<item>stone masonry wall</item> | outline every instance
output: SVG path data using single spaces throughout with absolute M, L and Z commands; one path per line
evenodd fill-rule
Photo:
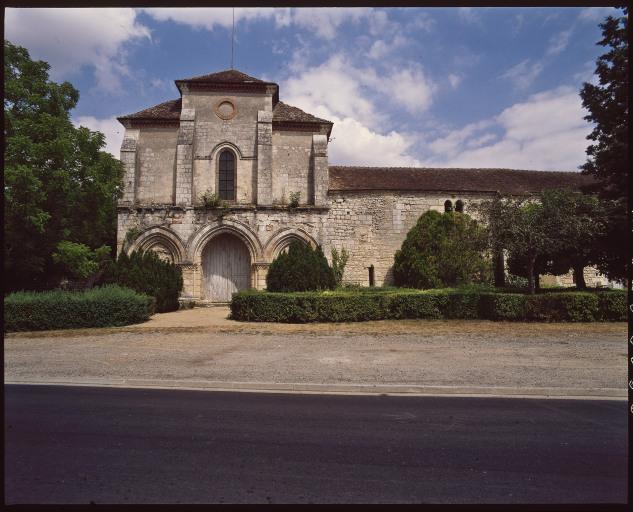
M 300 204 L 313 204 L 314 188 L 313 184 L 312 149 L 312 132 L 305 132 L 274 131 L 272 148 L 273 162 L 273 204 L 288 204 L 291 193 L 300 192 Z
M 137 164 L 136 177 L 136 201 L 142 204 L 172 203 L 174 198 L 174 178 L 176 154 L 176 148 L 178 129 L 174 127 L 143 127 L 140 131 L 138 138 L 136 160 Z
M 393 283 L 392 269 L 395 252 L 399 249 L 407 234 L 423 213 L 429 210 L 444 211 L 444 202 L 448 199 L 454 204 L 460 198 L 465 204 L 464 212 L 469 214 L 469 205 L 492 196 L 484 194 L 463 193 L 459 194 L 426 192 L 360 191 L 356 192 L 330 192 L 329 197 L 330 207 L 327 224 L 327 243 L 324 247 L 325 254 L 329 257 L 332 246 L 340 250 L 345 248 L 350 255 L 345 271 L 344 278 L 346 282 L 369 286 L 369 276 L 368 267 L 374 264 L 375 282 L 377 286 Z
M 237 153 L 237 186 L 236 203 L 241 204 L 251 204 L 255 202 L 256 184 L 257 132 L 257 111 L 272 111 L 272 96 L 261 94 L 231 93 L 204 91 L 188 91 L 183 94 L 183 109 L 188 108 L 195 110 L 195 126 L 193 146 L 193 162 L 194 172 L 192 193 L 194 202 L 207 190 L 214 192 L 217 184 L 217 178 L 214 173 L 217 166 L 216 160 L 219 149 L 218 144 L 224 143 Z M 236 106 L 236 114 L 232 119 L 224 120 L 216 115 L 215 110 L 218 103 L 226 98 Z

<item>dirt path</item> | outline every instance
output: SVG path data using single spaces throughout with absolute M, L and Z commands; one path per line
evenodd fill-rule
M 321 389 L 325 386 L 344 389 L 382 386 L 480 391 L 512 389 L 515 394 L 522 389 L 529 393 L 579 394 L 619 396 L 626 393 L 626 324 L 524 324 L 477 321 L 390 321 L 344 324 L 286 325 L 236 322 L 226 319 L 227 308 L 208 308 L 156 315 L 150 321 L 135 327 L 57 332 L 53 335 L 20 333 L 5 338 L 5 380 L 17 382 L 105 382 L 134 385 L 159 382 L 186 387 L 259 387 L 265 389 Z

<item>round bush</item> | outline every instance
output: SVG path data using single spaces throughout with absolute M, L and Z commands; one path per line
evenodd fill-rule
M 483 256 L 487 243 L 485 230 L 474 220 L 465 214 L 454 212 L 440 213 L 436 211 L 428 211 L 419 218 L 416 224 L 409 232 L 400 249 L 396 253 L 393 267 L 395 284 L 402 287 L 421 288 L 432 288 L 451 287 L 473 283 L 489 282 L 491 275 L 491 265 Z
M 310 245 L 294 240 L 290 245 L 287 252 L 280 253 L 270 265 L 266 280 L 268 291 L 279 292 L 306 291 L 329 289 L 335 288 L 335 276 L 320 247 L 313 249 Z

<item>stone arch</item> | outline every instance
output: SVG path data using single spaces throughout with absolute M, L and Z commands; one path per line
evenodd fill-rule
M 210 240 L 219 235 L 224 233 L 234 235 L 244 243 L 249 251 L 252 262 L 257 262 L 262 260 L 263 252 L 261 244 L 255 232 L 247 225 L 239 221 L 223 219 L 207 225 L 192 234 L 187 243 L 187 254 L 190 260 L 197 264 L 201 263 L 202 252 Z
M 271 261 L 288 245 L 293 241 L 297 240 L 315 247 L 318 245 L 314 238 L 304 230 L 300 228 L 282 228 L 272 236 L 266 245 L 265 254 L 269 261 Z
M 210 159 L 214 162 L 216 162 L 219 155 L 224 149 L 229 149 L 233 151 L 238 159 L 243 159 L 242 153 L 239 147 L 235 144 L 231 142 L 227 141 L 223 141 L 214 146 L 210 154 Z
M 181 263 L 185 260 L 186 251 L 181 240 L 175 232 L 163 226 L 155 226 L 145 230 L 134 240 L 129 244 L 126 250 L 128 254 L 136 250 L 143 250 L 141 251 L 153 250 L 159 253 L 169 254 L 170 260 L 174 263 Z M 162 250 L 155 250 L 159 248 Z

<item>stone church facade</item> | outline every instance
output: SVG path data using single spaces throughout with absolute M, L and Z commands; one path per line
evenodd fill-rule
M 334 124 L 279 101 L 279 85 L 254 78 L 235 70 L 175 81 L 182 97 L 117 119 L 126 127 L 120 155 L 125 168 L 124 191 L 118 207 L 118 251 L 152 250 L 182 267 L 184 281 L 183 298 L 203 302 L 227 302 L 234 291 L 247 288 L 265 289 L 266 274 L 271 261 L 294 240 L 321 245 L 328 258 L 332 248 L 346 249 L 350 255 L 344 277 L 344 282 L 378 286 L 392 282 L 393 257 L 411 227 L 424 211 L 451 208 L 467 212 L 474 202 L 502 195 L 523 195 L 558 187 L 579 188 L 587 178 L 576 173 L 491 169 L 428 169 L 331 166 L 328 161 L 328 141 Z M 595 276 L 587 285 L 595 284 Z

